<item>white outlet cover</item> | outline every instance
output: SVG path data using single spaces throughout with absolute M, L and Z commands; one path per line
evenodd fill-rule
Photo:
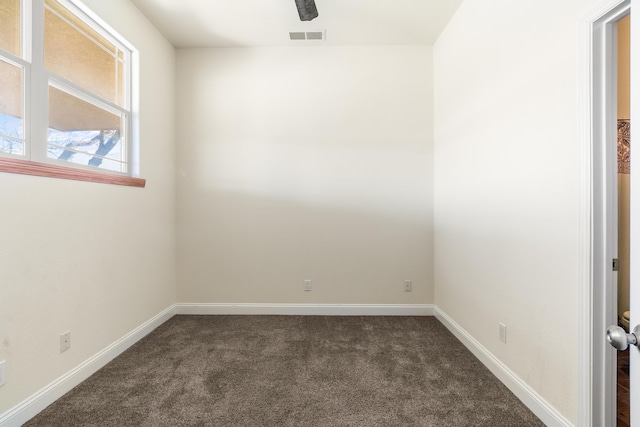
M 499 336 L 501 341 L 505 343 L 507 338 L 506 335 L 506 325 L 502 324 L 504 323 L 499 323 Z
M 61 353 L 69 349 L 70 349 L 71 345 L 70 340 L 70 332 L 67 332 L 60 335 L 60 353 Z

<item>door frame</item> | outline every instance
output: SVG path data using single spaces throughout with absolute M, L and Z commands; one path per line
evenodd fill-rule
M 579 64 L 580 100 L 580 142 L 581 187 L 580 246 L 578 352 L 578 426 L 616 425 L 616 378 L 615 351 L 607 344 L 605 333 L 607 326 L 617 323 L 617 286 L 610 262 L 617 256 L 617 182 L 613 179 L 617 161 L 617 51 L 615 23 L 630 13 L 632 0 L 609 0 L 580 22 L 581 59 Z

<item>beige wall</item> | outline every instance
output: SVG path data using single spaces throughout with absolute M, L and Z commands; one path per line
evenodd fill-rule
M 618 98 L 617 102 L 618 118 L 623 119 L 630 119 L 630 43 L 631 39 L 630 34 L 630 16 L 627 16 L 618 22 L 617 28 L 618 30 Z
M 599 4 L 599 0 L 544 0 L 533 2 L 496 2 L 492 0 L 466 0 L 434 46 L 435 80 L 435 299 L 438 306 L 473 337 L 573 423 L 577 418 L 577 313 L 579 248 L 580 180 L 576 113 L 579 109 L 576 83 L 579 45 L 576 23 Z M 507 325 L 507 344 L 500 342 L 498 321 Z
M 173 158 L 174 154 L 174 49 L 127 0 L 85 0 L 87 4 L 141 51 L 141 104 L 140 108 L 141 174 L 147 181 L 147 189 L 141 189 L 0 173 L 0 360 L 6 360 L 7 383 L 0 388 L 0 414 L 24 400 L 174 303 L 176 299 L 174 217 L 175 207 Z M 71 350 L 59 354 L 59 334 L 71 330 Z
M 178 157 L 178 246 L 179 302 L 362 303 L 433 303 L 432 272 L 432 70 L 431 49 L 427 47 L 327 47 L 315 48 L 201 49 L 177 50 Z M 414 292 L 403 293 L 403 280 L 413 279 Z M 313 280 L 313 291 L 304 293 L 301 286 L 306 278 Z

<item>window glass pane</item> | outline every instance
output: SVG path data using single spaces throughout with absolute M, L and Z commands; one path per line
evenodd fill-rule
M 21 56 L 20 48 L 21 46 L 20 4 L 21 4 L 20 0 L 0 0 L 0 49 L 3 49 L 17 56 Z
M 121 106 L 125 105 L 123 89 L 124 70 L 123 67 L 124 67 L 123 54 L 121 50 L 118 53 L 119 58 L 117 62 L 117 88 L 116 88 L 118 100 L 117 104 Z
M 46 0 L 47 8 L 45 12 L 45 65 L 48 70 L 110 101 L 122 106 L 121 86 L 118 81 L 119 75 L 118 68 L 118 51 L 115 45 L 104 38 L 96 31 L 82 21 L 54 0 Z
M 0 152 L 14 154 L 24 154 L 24 137 L 23 102 L 23 71 L 22 67 L 16 66 L 0 60 Z
M 92 104 L 55 87 L 49 86 L 49 121 L 48 144 L 48 157 L 73 163 L 87 165 L 120 172 L 126 172 L 126 152 L 122 136 L 122 117 Z

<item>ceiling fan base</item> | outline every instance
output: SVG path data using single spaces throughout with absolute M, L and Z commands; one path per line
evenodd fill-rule
M 318 17 L 318 12 L 317 8 L 315 4 L 315 0 L 295 0 L 296 5 L 301 22 L 302 21 L 310 21 L 317 17 Z

